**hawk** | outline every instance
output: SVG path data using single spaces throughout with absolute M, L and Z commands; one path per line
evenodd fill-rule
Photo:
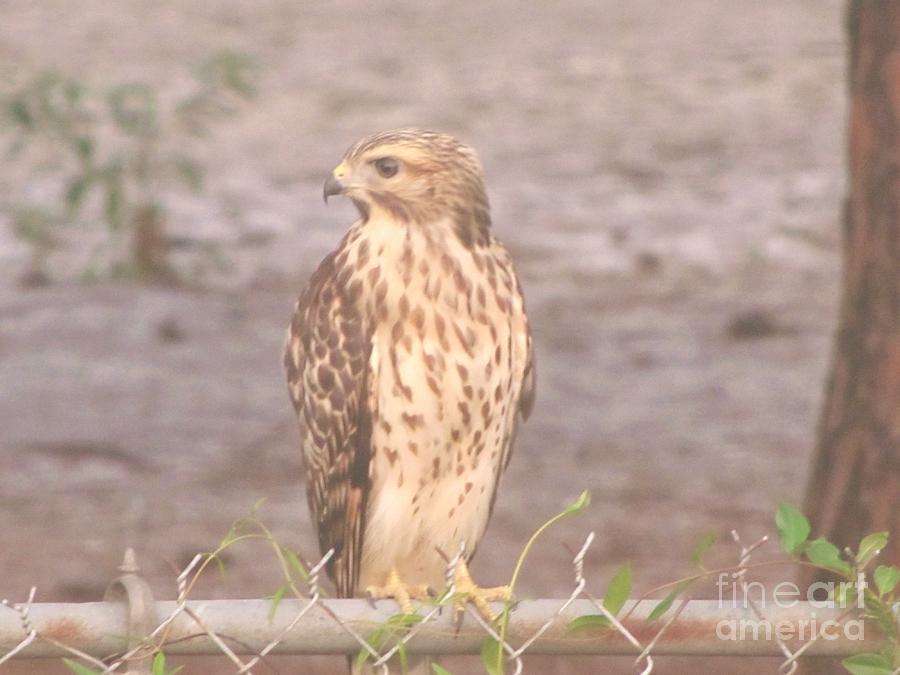
M 354 597 L 365 591 L 374 597 L 394 597 L 408 613 L 411 598 L 423 598 L 427 588 L 443 589 L 448 557 L 464 547 L 465 557 L 457 569 L 456 586 L 488 613 L 487 600 L 502 598 L 506 588 L 480 589 L 473 584 L 466 566 L 486 528 L 519 423 L 529 415 L 534 401 L 534 357 L 522 293 L 509 253 L 493 235 L 481 166 L 474 150 L 447 134 L 407 129 L 371 135 L 352 146 L 324 184 L 324 197 L 347 195 L 360 212 L 335 251 L 325 257 L 299 297 L 288 333 L 284 357 L 290 394 L 299 422 L 309 505 L 322 552 L 335 549 L 327 569 L 340 597 Z

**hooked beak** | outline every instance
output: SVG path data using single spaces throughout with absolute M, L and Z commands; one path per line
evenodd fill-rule
M 323 189 L 323 199 L 327 205 L 328 196 L 342 194 L 346 191 L 347 185 L 341 181 L 347 174 L 349 170 L 345 162 L 341 162 L 333 171 L 325 182 Z
M 338 195 L 343 193 L 345 189 L 344 184 L 332 173 L 325 182 L 323 190 L 323 199 L 326 205 L 330 196 Z

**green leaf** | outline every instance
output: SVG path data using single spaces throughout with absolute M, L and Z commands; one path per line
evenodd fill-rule
M 424 617 L 415 613 L 405 614 L 400 613 L 390 616 L 387 621 L 376 628 L 366 637 L 367 641 L 376 651 L 382 651 L 393 638 L 407 632 L 408 628 L 421 622 Z M 362 666 L 371 656 L 366 649 L 362 649 L 358 652 L 355 660 L 356 664 L 355 669 L 359 670 Z M 402 664 L 407 658 L 404 645 L 400 646 L 398 653 Z
M 449 594 L 449 588 L 444 591 L 442 595 L 433 600 L 433 603 L 442 607 L 459 602 L 467 601 L 469 594 L 464 592 L 460 592 Z
M 883 548 L 887 545 L 889 538 L 889 533 L 885 531 L 870 534 L 864 537 L 860 543 L 857 555 L 857 563 L 860 567 L 864 567 L 874 558 L 878 555 Z
M 282 551 L 291 568 L 297 573 L 304 582 L 309 582 L 309 575 L 307 570 L 295 552 L 290 549 L 282 547 Z
M 586 490 L 581 493 L 576 501 L 564 509 L 561 513 L 561 515 L 572 515 L 579 512 L 591 504 L 591 496 L 589 491 Z
M 60 135 L 67 136 L 74 125 L 78 124 L 84 116 L 84 111 L 81 102 L 81 87 L 77 82 L 66 79 L 54 71 L 45 71 L 33 82 L 27 95 L 33 98 L 35 109 L 35 121 L 52 135 Z
M 436 663 L 432 663 L 431 668 L 434 675 L 452 675 L 448 670 Z
M 369 652 L 365 648 L 361 648 L 357 654 L 354 665 L 354 671 L 359 671 L 369 658 L 370 656 Z M 371 640 L 367 640 L 371 642 Z
M 85 136 L 77 137 L 76 144 L 76 152 L 80 160 L 85 163 L 89 163 L 93 157 L 94 153 L 94 142 L 92 138 Z
M 80 82 L 73 80 L 65 80 L 62 84 L 62 91 L 67 103 L 72 106 L 80 102 L 83 94 L 83 87 Z
M 268 620 L 271 622 L 275 614 L 280 603 L 289 589 L 289 585 L 283 585 L 275 591 L 275 592 L 270 598 L 272 602 L 271 603 L 268 615 Z
M 568 624 L 566 632 L 567 635 L 573 635 L 579 633 L 591 631 L 605 630 L 610 628 L 612 624 L 606 616 L 598 614 L 586 615 L 577 617 Z
M 632 576 L 630 565 L 626 563 L 616 573 L 611 580 L 603 601 L 604 606 L 613 616 L 617 616 L 631 592 L 632 584 Z
M 408 663 L 408 656 L 405 643 L 400 643 L 398 647 L 397 654 L 399 660 L 401 673 L 407 673 L 409 668 Z
M 111 230 L 116 231 L 120 229 L 123 224 L 124 214 L 124 187 L 121 172 L 114 170 L 107 176 L 104 212 L 107 222 Z
M 880 631 L 887 636 L 892 636 L 892 639 L 896 640 L 898 626 L 896 622 L 894 603 L 889 603 L 870 596 L 864 600 L 864 604 L 868 617 L 873 618 Z M 900 657 L 900 651 L 897 651 L 895 656 Z M 884 652 L 886 655 L 890 652 Z
M 655 621 L 668 611 L 677 597 L 685 590 L 693 584 L 696 579 L 688 579 L 677 584 L 667 596 L 655 606 L 648 616 L 647 622 Z
M 895 670 L 890 660 L 882 654 L 872 653 L 865 653 L 851 656 L 842 661 L 842 665 L 853 675 L 889 675 Z
M 31 130 L 34 125 L 34 119 L 27 102 L 21 98 L 11 100 L 9 107 L 9 111 L 10 115 L 15 122 L 26 130 Z
M 96 675 L 100 672 L 89 668 L 71 659 L 63 658 L 62 660 L 67 667 L 77 675 Z
M 173 670 L 170 671 L 166 669 L 166 661 L 165 654 L 160 651 L 155 654 L 152 666 L 152 675 L 174 675 L 182 670 L 184 666 L 179 666 Z
M 819 538 L 808 543 L 805 549 L 806 555 L 811 562 L 818 566 L 832 569 L 848 575 L 851 571 L 850 565 L 841 559 L 841 554 L 839 549 L 825 538 Z
M 775 521 L 782 547 L 787 553 L 794 554 L 807 539 L 811 530 L 808 520 L 797 508 L 785 502 L 780 502 L 777 509 Z
M 158 118 L 156 94 L 154 90 L 145 84 L 134 83 L 115 86 L 108 94 L 108 103 L 111 116 L 118 127 L 124 132 L 130 135 L 143 138 L 151 137 L 158 129 Z
M 399 613 L 391 616 L 386 623 L 387 626 L 393 628 L 408 628 L 416 625 L 422 621 L 422 616 L 414 612 L 409 614 Z
M 388 630 L 383 626 L 374 630 L 367 636 L 366 640 L 376 651 L 380 651 L 384 647 L 387 642 L 388 636 Z M 358 652 L 355 662 L 356 662 L 355 669 L 360 670 L 365 662 L 372 656 L 367 649 L 363 648 Z
M 210 554 L 209 558 L 216 564 L 218 572 L 223 578 L 226 577 L 227 572 L 225 560 L 220 555 L 216 555 Z
M 503 652 L 498 641 L 493 638 L 489 637 L 482 642 L 480 653 L 482 663 L 488 675 L 503 675 Z
M 875 570 L 873 576 L 875 583 L 880 595 L 884 595 L 892 592 L 900 582 L 900 571 L 897 567 L 880 565 Z
M 834 589 L 833 594 L 833 599 L 837 606 L 841 608 L 846 608 L 853 592 L 855 591 L 855 584 L 852 582 L 839 582 Z
M 690 559 L 694 564 L 701 565 L 705 555 L 716 541 L 716 534 L 713 532 L 706 532 L 700 539 L 692 551 Z
M 70 182 L 65 191 L 65 201 L 68 208 L 73 211 L 77 209 L 81 204 L 92 182 L 92 178 L 87 175 L 83 175 L 76 178 Z

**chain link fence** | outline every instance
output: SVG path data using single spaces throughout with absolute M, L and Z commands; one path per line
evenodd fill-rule
M 462 617 L 455 616 L 453 578 L 461 553 L 447 563 L 448 590 L 435 603 L 419 605 L 415 617 L 398 614 L 395 602 L 323 598 L 319 576 L 331 555 L 330 551 L 308 570 L 305 589 L 291 583 L 292 598 L 202 601 L 188 599 L 191 577 L 202 569 L 203 555 L 197 555 L 178 577 L 176 601 L 155 601 L 147 582 L 141 577 L 133 550 L 127 550 L 118 577 L 110 584 L 103 603 L 35 603 L 35 587 L 23 602 L 3 601 L 0 615 L 0 664 L 29 657 L 69 657 L 98 673 L 151 673 L 154 656 L 161 652 L 172 655 L 224 655 L 234 664 L 234 673 L 250 673 L 270 654 L 354 654 L 383 674 L 399 671 L 398 661 L 410 655 L 479 654 L 488 666 L 504 661 L 504 672 L 522 673 L 524 654 L 633 655 L 635 673 L 652 674 L 655 656 L 680 655 L 783 656 L 779 674 L 792 675 L 802 655 L 845 656 L 882 647 L 878 631 L 862 619 L 859 607 L 844 609 L 809 601 L 766 606 L 765 598 L 752 599 L 751 584 L 746 578 L 751 557 L 767 538 L 746 546 L 735 531 L 731 534 L 740 551 L 739 563 L 728 571 L 728 597 L 740 597 L 741 602 L 693 599 L 675 590 L 663 600 L 641 598 L 624 601 L 621 610 L 592 594 L 584 574 L 584 558 L 595 537 L 591 532 L 573 559 L 573 588 L 568 598 L 524 600 L 501 609 L 500 621 L 489 622 L 470 604 Z

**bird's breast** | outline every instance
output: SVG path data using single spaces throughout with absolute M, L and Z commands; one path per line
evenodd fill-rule
M 407 240 L 389 251 L 370 242 L 354 275 L 365 285 L 361 298 L 372 327 L 368 401 L 372 416 L 371 481 L 362 569 L 364 576 L 389 573 L 391 564 L 415 580 L 439 585 L 445 564 L 437 549 L 453 556 L 461 544 L 472 551 L 486 527 L 492 496 L 511 438 L 522 368 L 515 349 L 517 325 L 513 284 L 505 283 L 496 263 L 476 260 L 472 253 Z

